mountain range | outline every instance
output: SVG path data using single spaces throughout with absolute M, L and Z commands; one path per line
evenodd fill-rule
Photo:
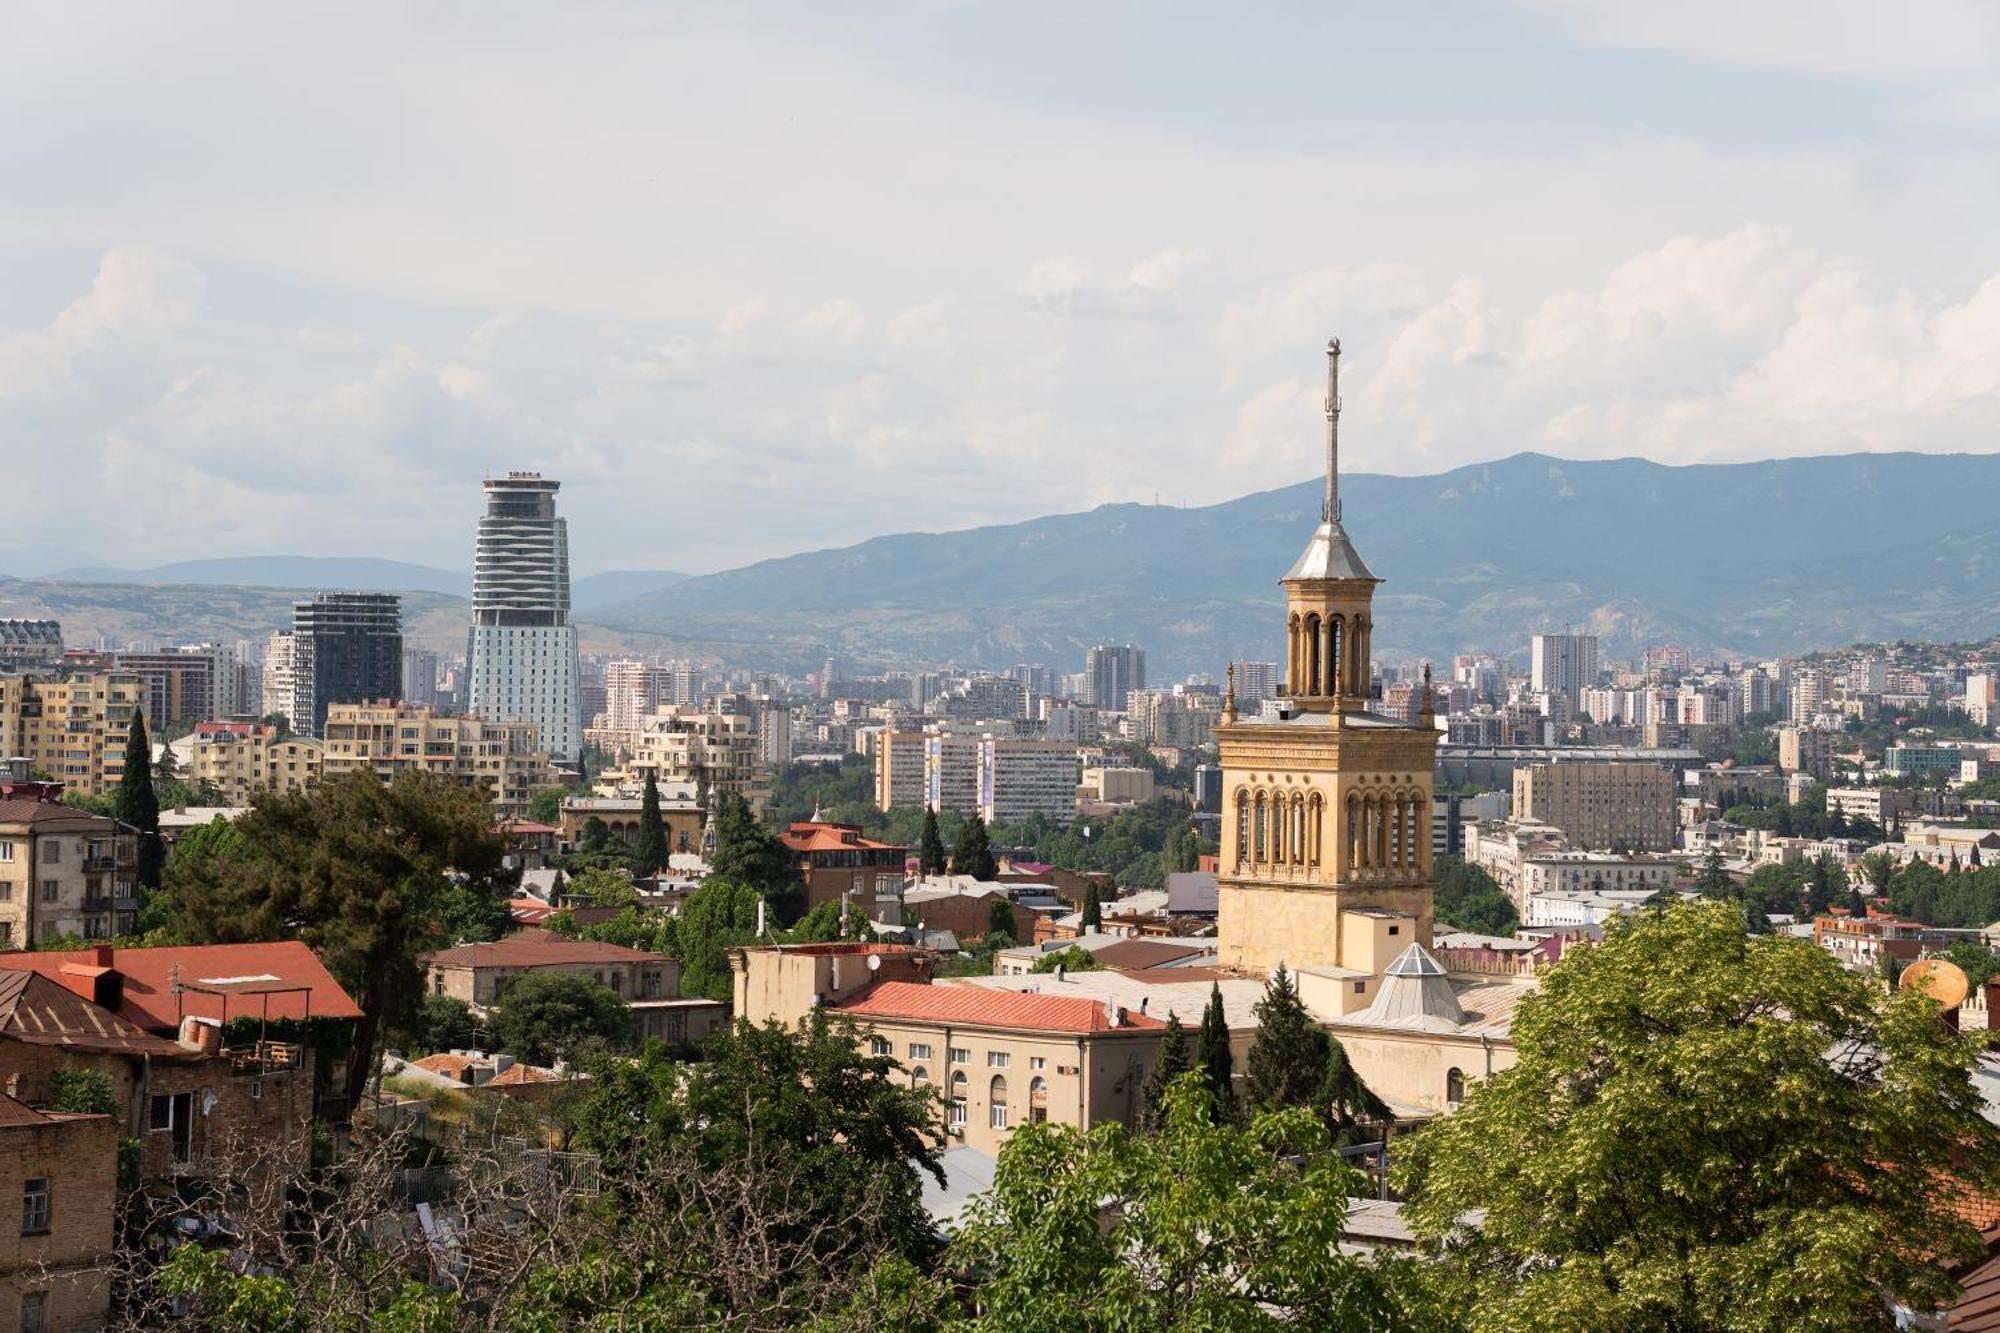
M 1376 654 L 1388 660 L 1480 649 L 1522 660 L 1530 633 L 1574 628 L 1599 634 L 1610 657 L 1663 641 L 1732 656 L 1763 656 L 1870 639 L 1974 639 L 2000 632 L 2000 455 L 1868 454 L 1673 468 L 1635 459 L 1578 462 L 1521 454 L 1429 476 L 1350 475 L 1341 481 L 1345 525 L 1382 585 L 1376 596 Z M 625 571 L 576 580 L 572 594 L 588 651 L 644 650 L 719 659 L 742 667 L 805 672 L 835 654 L 857 667 L 1043 662 L 1075 670 L 1091 643 L 1132 642 L 1147 647 L 1154 680 L 1281 656 L 1281 578 L 1318 522 L 1321 482 L 1314 480 L 1193 509 L 1129 504 L 953 532 L 898 534 L 692 578 L 662 571 Z M 72 640 L 260 635 L 282 623 L 301 587 L 368 587 L 408 592 L 411 640 L 445 648 L 463 644 L 465 576 L 395 561 L 261 557 L 196 561 L 133 572 L 89 567 L 0 584 L 0 615 L 58 614 Z

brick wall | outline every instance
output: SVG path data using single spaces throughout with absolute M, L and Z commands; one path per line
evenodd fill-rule
M 0 1129 L 0 1327 L 18 1328 L 24 1295 L 38 1292 L 46 1295 L 46 1328 L 53 1330 L 98 1328 L 109 1309 L 109 1279 L 101 1263 L 112 1247 L 116 1194 L 118 1126 L 107 1116 Z M 50 1187 L 49 1228 L 46 1233 L 25 1236 L 21 1230 L 24 1187 L 29 1178 L 47 1179 Z

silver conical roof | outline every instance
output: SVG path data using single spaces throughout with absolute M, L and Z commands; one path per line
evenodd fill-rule
M 1308 545 L 1287 576 L 1286 580 L 1317 579 L 1377 581 L 1358 554 L 1341 524 L 1336 520 L 1320 523 Z
M 1385 970 L 1380 990 L 1371 1004 L 1352 1019 L 1357 1023 L 1420 1028 L 1428 1030 L 1456 1029 L 1468 1020 L 1444 968 L 1430 953 L 1414 942 Z

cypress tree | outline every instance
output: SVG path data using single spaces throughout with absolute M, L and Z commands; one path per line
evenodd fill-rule
M 1143 1086 L 1142 1124 L 1149 1129 L 1156 1126 L 1167 1089 L 1176 1079 L 1193 1069 L 1189 1056 L 1184 1029 L 1176 1013 L 1170 1013 L 1154 1067 L 1150 1072 Z
M 998 867 L 990 847 L 986 825 L 979 813 L 974 813 L 965 820 L 953 849 L 950 869 L 953 874 L 970 876 L 980 881 L 991 881 L 997 877 Z
M 1245 1091 L 1248 1104 L 1256 1110 L 1273 1110 L 1314 1104 L 1326 1082 L 1329 1059 L 1329 1039 L 1300 1002 L 1292 975 L 1281 964 L 1274 972 L 1256 1008 L 1259 1030 L 1247 1058 Z
M 1392 1117 L 1387 1104 L 1370 1090 L 1352 1066 L 1341 1043 L 1326 1033 L 1327 1050 L 1326 1073 L 1318 1102 L 1324 1109 L 1338 1145 L 1347 1146 L 1368 1138 L 1361 1132 L 1363 1124 L 1385 1122 Z
M 996 895 L 989 906 L 989 935 L 1004 935 L 1011 939 L 1016 935 L 1016 922 L 1011 901 L 1005 895 Z
M 1233 1066 L 1229 1032 L 1218 984 L 1212 982 L 1211 994 L 1197 1035 L 1194 1066 L 1201 1072 L 1214 1097 L 1214 1113 L 1217 1123 L 1224 1123 L 1234 1118 Z
M 947 867 L 947 859 L 939 828 L 937 813 L 934 807 L 926 805 L 919 850 L 920 873 L 925 876 L 944 874 Z
M 128 735 L 124 765 L 115 800 L 116 818 L 138 830 L 136 883 L 143 890 L 155 890 L 161 885 L 164 851 L 159 835 L 159 807 L 153 781 L 150 747 L 143 711 L 135 708 Z
M 1100 930 L 1102 923 L 1101 897 L 1095 880 L 1088 885 L 1081 917 L 1081 928 L 1086 931 Z
M 667 831 L 661 810 L 660 799 L 655 770 L 647 769 L 634 858 L 634 870 L 641 875 L 653 875 L 665 865 L 667 858 Z

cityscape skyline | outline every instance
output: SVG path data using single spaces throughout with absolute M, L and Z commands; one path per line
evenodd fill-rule
M 55 531 L 38 512 L 8 542 L 70 546 L 122 566 L 225 550 L 331 554 L 363 544 L 429 564 L 458 558 L 434 525 L 465 473 L 532 466 L 566 477 L 578 528 L 629 533 L 634 567 L 719 569 L 791 548 L 803 529 L 827 547 L 907 526 L 906 512 L 976 524 L 1153 497 L 1197 502 L 1313 474 L 1316 442 L 1296 425 L 1318 393 L 1289 350 L 1338 324 L 1354 345 L 1350 470 L 1413 475 L 1530 448 L 1564 457 L 1749 458 L 1867 449 L 1984 450 L 1993 437 L 1995 283 L 1984 243 L 2000 213 L 1991 173 L 1993 53 L 1978 17 L 1941 5 L 1931 23 L 1890 24 L 1859 5 L 1817 13 L 1810 43 L 1688 11 L 1467 4 L 1435 17 L 1274 11 L 1201 43 L 1198 14 L 1148 14 L 1141 42 L 1118 10 L 1061 18 L 1063 42 L 1021 44 L 997 9 L 899 7 L 853 22 L 775 11 L 609 6 L 571 23 L 432 7 L 373 19 L 221 9 L 194 25 L 75 6 L 20 19 L 0 60 L 0 107 L 57 130 L 0 149 L 0 429 L 38 442 L 21 483 L 84 518 Z M 157 503 L 115 525 L 74 502 L 85 485 L 145 461 Z M 635 479 L 698 477 L 715 502 L 661 532 Z

